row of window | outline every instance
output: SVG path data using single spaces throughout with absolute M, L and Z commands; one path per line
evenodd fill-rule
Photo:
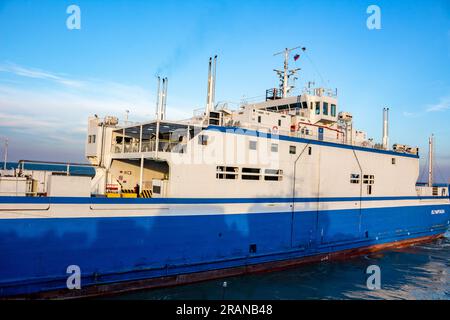
M 373 186 L 375 181 L 374 175 L 370 175 L 364 174 L 363 177 L 362 182 L 363 180 L 363 184 L 367 185 L 367 194 L 370 195 L 371 195 L 373 190 Z M 360 174 L 351 174 L 350 177 L 350 183 L 353 184 L 360 184 L 361 179 L 360 178 Z
M 254 168 L 242 167 L 240 174 L 242 180 L 254 180 L 277 181 L 282 181 L 283 171 L 279 169 L 266 169 Z M 216 178 L 219 179 L 237 180 L 239 177 L 239 167 L 223 166 L 216 166 Z
M 96 135 L 88 135 L 88 143 L 95 143 L 96 141 Z
M 366 184 L 374 184 L 374 175 L 363 175 L 363 183 Z M 350 182 L 353 184 L 359 184 L 360 182 L 360 174 L 351 174 L 350 177 Z
M 336 116 L 336 106 L 335 104 L 331 104 L 331 108 L 329 108 L 329 106 L 327 102 L 323 102 L 322 105 L 322 113 L 323 115 L 327 115 L 331 114 L 332 118 Z M 315 113 L 316 115 L 320 115 L 320 102 L 316 102 L 315 105 Z
M 200 145 L 207 145 L 208 140 L 208 136 L 204 135 L 199 135 L 198 141 Z M 250 141 L 249 142 L 249 150 L 253 150 L 253 151 L 257 150 L 257 141 L 252 140 Z M 275 143 L 271 143 L 271 152 L 278 152 L 279 145 Z M 291 154 L 295 155 L 296 153 L 296 146 L 289 146 L 289 154 Z M 308 146 L 308 154 L 311 155 L 312 153 L 312 148 Z

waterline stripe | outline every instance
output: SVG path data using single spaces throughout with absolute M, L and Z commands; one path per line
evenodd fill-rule
M 90 198 L 86 197 L 33 197 L 11 196 L 0 196 L 0 204 L 30 203 L 31 204 L 216 204 L 239 203 L 290 203 L 294 202 L 299 203 L 343 202 L 362 201 L 410 200 L 437 200 L 450 199 L 446 196 L 408 196 L 364 197 L 326 197 L 322 198 L 318 197 L 302 198 L 282 197 L 236 198 L 114 198 L 94 197 Z

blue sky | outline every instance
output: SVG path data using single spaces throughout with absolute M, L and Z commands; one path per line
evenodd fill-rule
M 187 1 L 110 0 L 50 1 L 0 0 L 0 135 L 10 139 L 10 160 L 26 159 L 84 161 L 84 142 L 87 117 L 95 113 L 100 115 L 113 114 L 123 117 L 126 109 L 130 109 L 130 120 L 140 121 L 153 117 L 155 104 L 156 74 L 169 77 L 168 117 L 174 119 L 188 118 L 193 109 L 203 107 L 205 103 L 207 64 L 209 56 L 219 54 L 216 100 L 238 103 L 243 97 L 262 96 L 267 88 L 277 85 L 272 69 L 282 65 L 281 58 L 272 55 L 284 48 L 300 45 L 307 47 L 308 59 L 303 57 L 291 66 L 303 68 L 297 90 L 310 80 L 339 90 L 340 110 L 352 111 L 356 126 L 380 141 L 382 108 L 389 105 L 391 112 L 390 142 L 421 146 L 422 156 L 426 156 L 427 138 L 432 132 L 436 135 L 437 179 L 448 180 L 450 173 L 450 0 L 420 1 L 407 0 L 375 1 L 354 0 L 334 1 L 205 0 Z M 67 6 L 77 4 L 81 10 L 81 30 L 70 30 L 66 28 Z M 366 8 L 373 3 L 381 8 L 381 30 L 368 30 Z

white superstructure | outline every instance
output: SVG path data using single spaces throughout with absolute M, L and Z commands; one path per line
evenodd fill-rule
M 418 148 L 395 144 L 391 151 L 388 144 L 388 109 L 383 109 L 383 135 L 381 143 L 375 143 L 362 131 L 355 128 L 351 113 L 340 111 L 336 91 L 323 88 L 306 88 L 301 95 L 289 95 L 293 86 L 289 84 L 289 78 L 299 69 L 289 70 L 287 64 L 291 49 L 285 49 L 285 71 L 275 70 L 280 78 L 280 87 L 267 90 L 265 101 L 254 103 L 244 103 L 236 110 L 230 110 L 225 103 L 213 105 L 215 93 L 216 56 L 209 64 L 206 110 L 185 121 L 169 121 L 157 114 L 156 120 L 130 125 L 119 125 L 119 119 L 112 117 L 100 118 L 96 116 L 89 119 L 86 155 L 90 162 L 97 167 L 97 173 L 92 183 L 92 193 L 118 197 L 121 191 L 155 197 L 252 197 L 256 196 L 273 197 L 287 197 L 417 196 L 416 182 L 419 174 Z M 158 101 L 157 111 L 163 109 Z

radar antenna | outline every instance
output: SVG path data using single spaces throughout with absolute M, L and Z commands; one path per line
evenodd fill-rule
M 289 83 L 289 79 L 294 75 L 301 69 L 299 68 L 289 70 L 289 65 L 288 67 L 290 53 L 295 50 L 301 48 L 302 51 L 305 51 L 307 49 L 304 47 L 298 46 L 290 49 L 286 48 L 284 51 L 280 52 L 274 54 L 274 56 L 282 54 L 284 54 L 284 70 L 278 70 L 274 69 L 274 70 L 277 74 L 280 80 L 280 89 L 282 89 L 283 94 L 283 98 L 287 97 L 289 93 L 294 87 L 294 85 L 290 85 Z M 294 59 L 297 60 L 299 56 L 299 54 L 297 58 Z

